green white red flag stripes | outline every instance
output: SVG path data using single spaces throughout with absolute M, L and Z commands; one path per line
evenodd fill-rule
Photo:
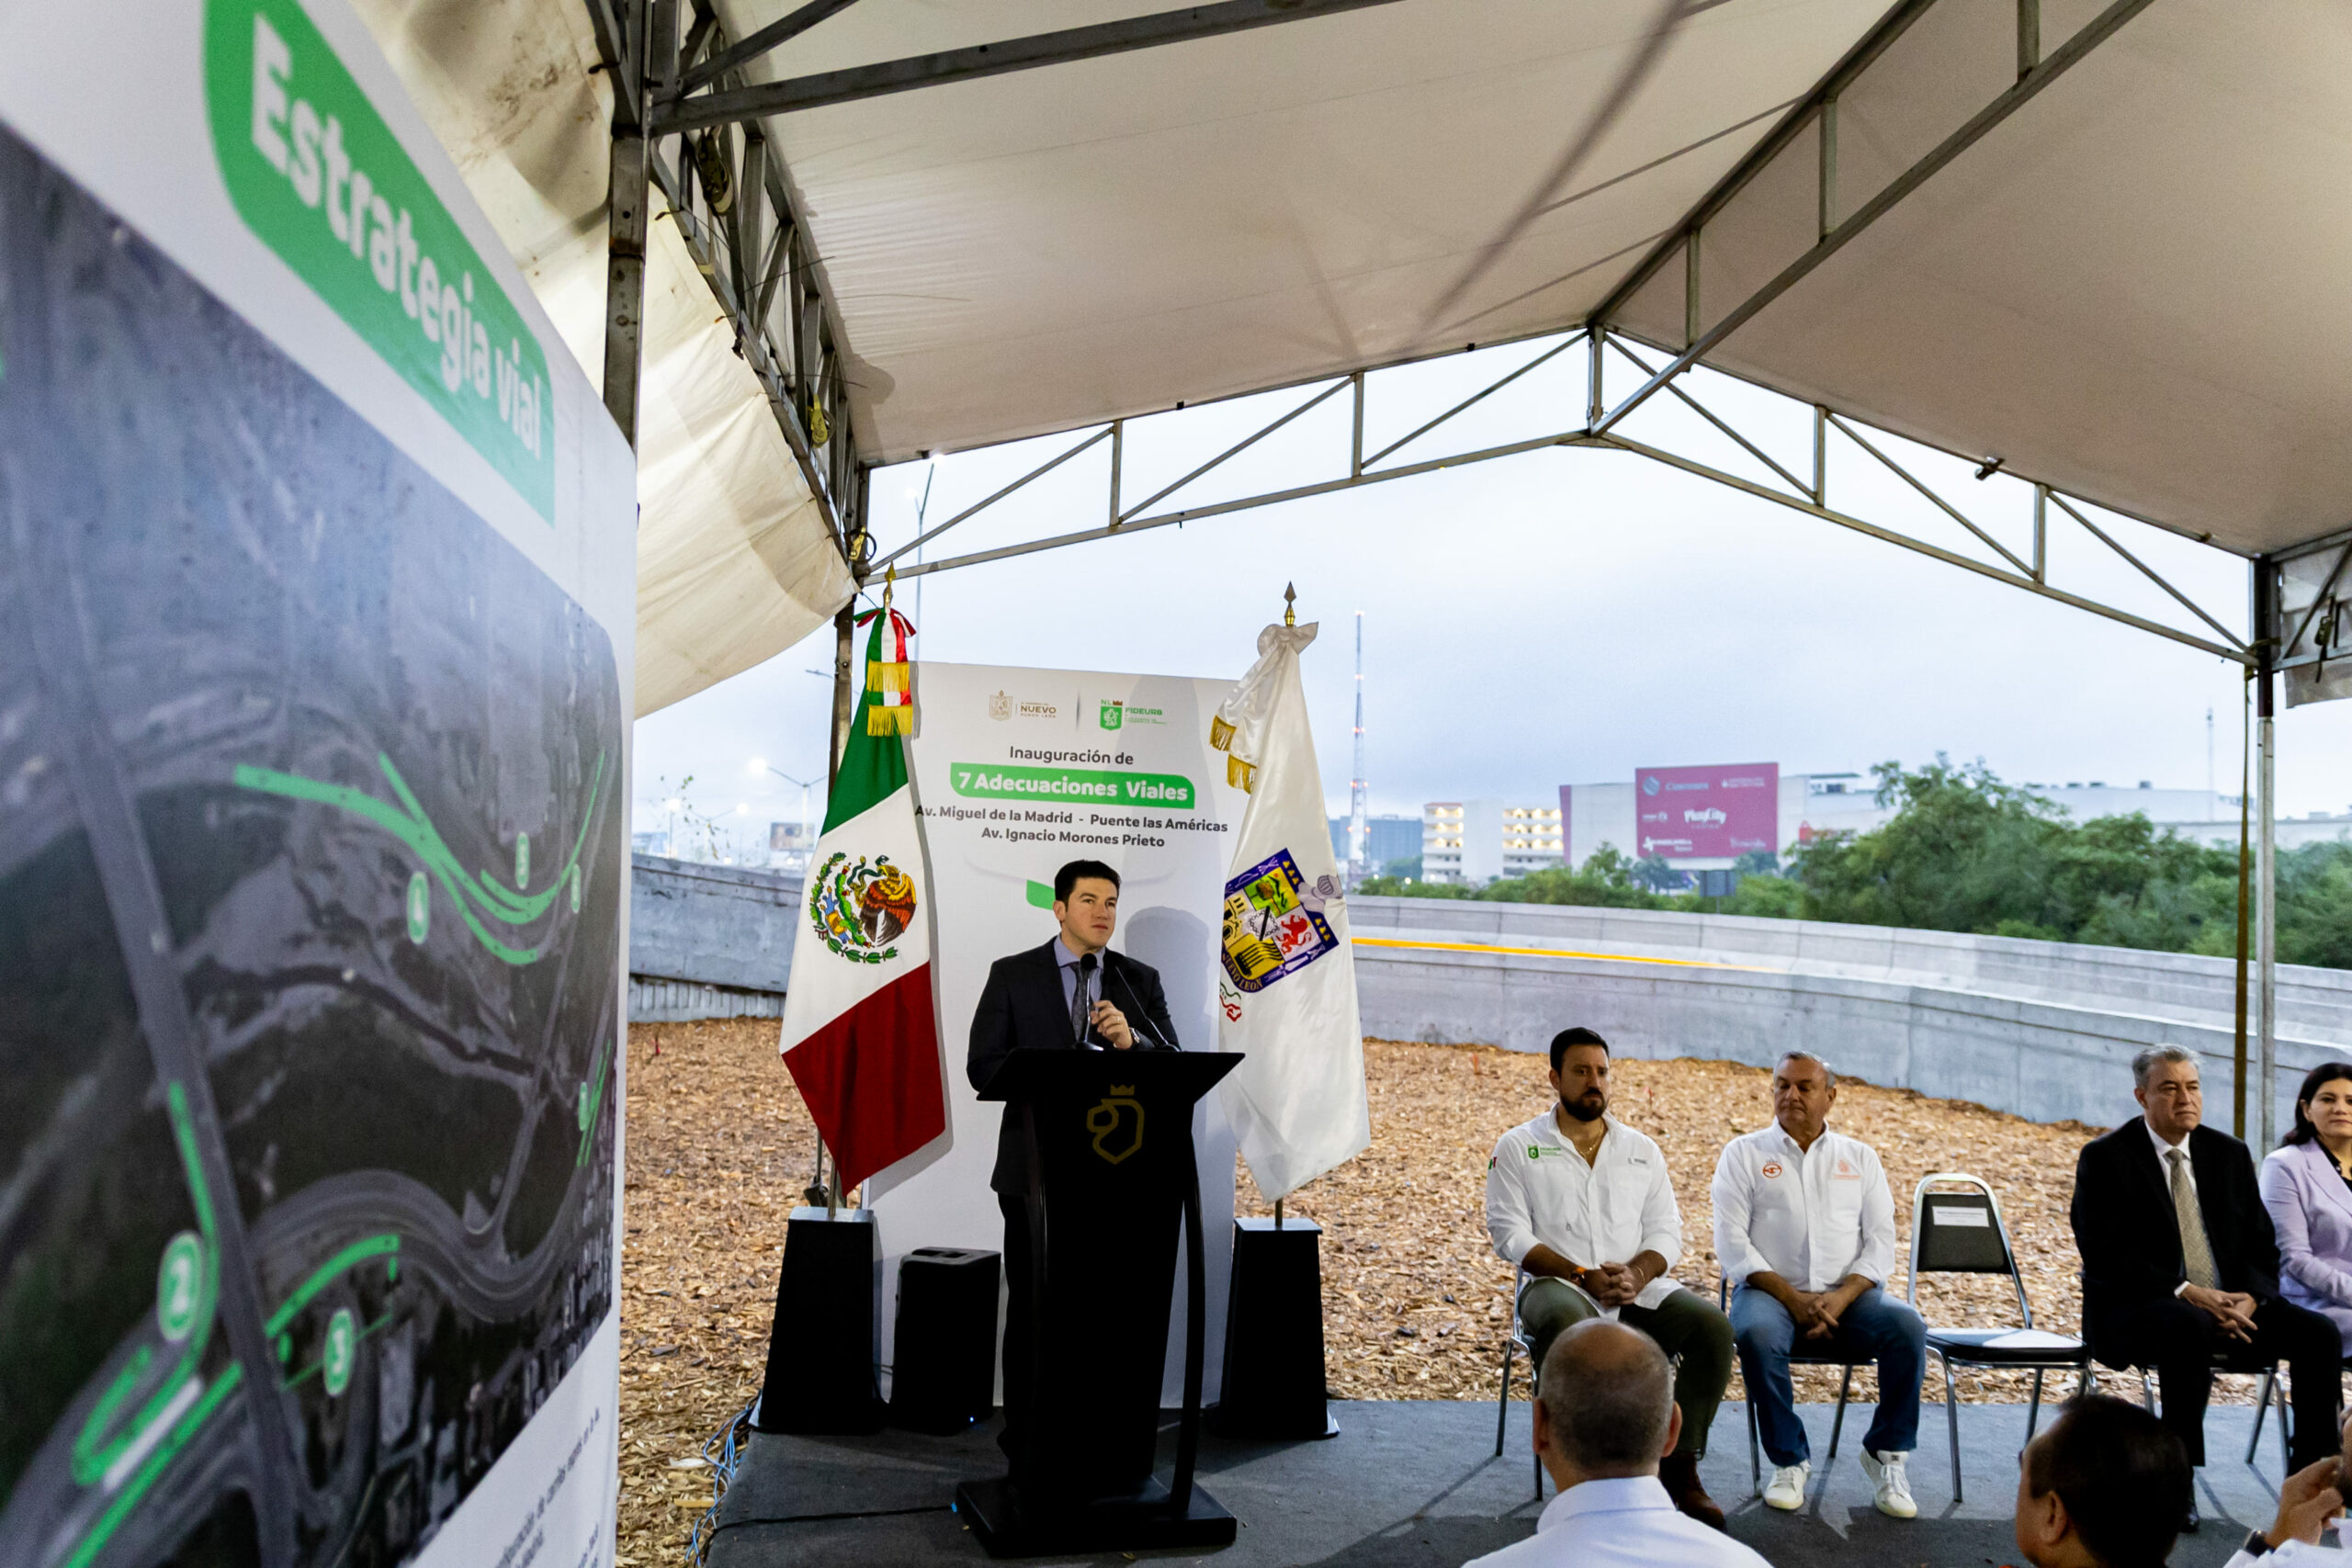
M 944 1084 L 932 988 L 929 877 L 903 750 L 910 715 L 906 638 L 912 628 L 893 610 L 868 615 L 867 681 L 831 794 L 822 832 L 811 856 L 780 1033 L 784 1059 L 836 1162 L 840 1192 L 920 1149 L 946 1131 Z

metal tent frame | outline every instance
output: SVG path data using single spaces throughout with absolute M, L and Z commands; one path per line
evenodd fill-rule
M 1630 453 L 2041 597 L 2240 664 L 2253 682 L 2257 725 L 2255 1077 L 2258 1138 L 2272 1142 L 2275 1065 L 2275 684 L 2282 670 L 2321 679 L 2352 633 L 2351 530 L 2273 553 L 2247 555 L 2156 516 L 2135 517 L 2248 561 L 2248 632 L 2244 637 L 2133 552 L 2097 518 L 2120 508 L 2017 473 L 2032 490 L 2031 539 L 2012 545 L 1890 453 L 1891 433 L 1832 398 L 1811 401 L 1809 451 L 1773 457 L 1767 434 L 1726 417 L 1694 390 L 1695 369 L 1744 379 L 1710 358 L 1726 340 L 2113 37 L 2151 0 L 2113 0 L 2052 51 L 2042 51 L 2041 0 L 2016 0 L 2016 73 L 1951 131 L 1867 194 L 1840 189 L 1838 130 L 1839 100 L 1865 86 L 1899 39 L 1949 0 L 1902 0 L 1678 223 L 1657 236 L 1595 310 L 1539 334 L 1447 347 L 1445 355 L 1521 344 L 1519 363 L 1403 436 L 1365 452 L 1366 402 L 1383 375 L 1442 356 L 1426 353 L 1236 395 L 1296 390 L 1300 400 L 1170 484 L 1131 502 L 1120 480 L 1132 415 L 1072 431 L 1077 440 L 1027 474 L 877 558 L 865 509 L 875 456 L 857 450 L 848 386 L 849 346 L 818 249 L 792 203 L 788 175 L 762 122 L 774 115 L 1394 3 L 1390 0 L 1235 0 L 761 85 L 746 82 L 742 68 L 855 1 L 812 0 L 739 40 L 729 40 L 710 0 L 583 0 L 614 87 L 605 396 L 615 419 L 634 441 L 646 236 L 657 195 L 692 251 L 856 582 L 938 572 L 1554 447 L 1592 447 Z M 1817 203 L 1813 242 L 1738 298 L 1710 300 L 1702 270 L 1707 231 L 1764 185 L 1784 191 L 1806 164 Z M 905 558 L 1099 446 L 1109 457 L 1102 525 L 933 560 Z M 1161 506 L 1267 438 L 1338 398 L 1351 411 L 1349 445 L 1318 480 L 1188 505 Z M 1581 346 L 1581 405 L 1551 434 L 1465 449 L 1433 451 L 1469 410 Z M 2188 624 L 2172 625 L 2051 581 L 2052 529 L 2084 531 L 2177 603 Z M 1832 452 L 1869 461 L 1903 480 L 1965 536 L 1962 548 L 1831 502 Z M 1627 422 L 1664 393 L 1756 465 L 1749 472 L 1628 431 Z M 833 755 L 837 759 L 852 701 L 850 607 L 837 615 Z M 1679 341 L 1662 341 L 1660 293 L 1679 282 Z M 2008 471 L 2002 457 L 1939 450 L 1978 466 L 1977 479 Z M 1611 367 L 1639 377 L 1633 389 L 1609 401 Z M 1532 201 L 1488 254 L 1546 209 Z M 1680 0 L 1666 28 L 1708 3 Z M 2238 1083 L 2247 1080 L 2246 1040 L 2241 1037 Z M 1620 88 L 1647 69 L 1645 52 Z

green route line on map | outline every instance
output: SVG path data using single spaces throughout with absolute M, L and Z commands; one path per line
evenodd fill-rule
M 605 754 L 598 752 L 590 793 L 570 858 L 542 894 L 527 897 L 500 882 L 493 873 L 484 872 L 480 879 L 466 871 L 388 756 L 379 753 L 379 766 L 401 803 L 396 806 L 353 787 L 242 763 L 233 770 L 232 782 L 242 787 L 335 807 L 357 816 L 388 832 L 417 854 L 442 885 L 480 945 L 504 963 L 519 966 L 536 962 L 545 948 L 511 946 L 490 932 L 476 910 L 504 925 L 522 925 L 540 918 L 575 874 L 600 794 Z
M 232 1361 L 180 1419 L 133 1474 L 64 1562 L 62 1568 L 87 1568 L 158 1477 L 201 1427 L 243 1381 L 243 1366 Z
M 608 1067 L 611 1042 L 608 1038 L 600 1043 L 593 1062 L 589 1077 L 582 1084 L 583 1098 L 580 1113 L 581 1143 L 575 1166 L 584 1166 L 590 1151 L 591 1142 L 600 1110 L 602 1094 Z
M 265 1324 L 265 1337 L 275 1338 L 320 1292 L 350 1269 L 375 1257 L 390 1257 L 392 1268 L 396 1272 L 400 1238 L 395 1233 L 375 1235 L 347 1246 L 311 1273 L 286 1300 Z
M 311 1362 L 300 1371 L 280 1382 L 278 1387 L 281 1392 L 288 1391 L 303 1383 L 322 1371 L 325 1363 L 322 1359 Z M 354 1338 L 355 1347 L 387 1325 L 396 1314 L 389 1309 L 382 1316 L 358 1330 Z
M 98 1482 L 122 1453 L 132 1447 L 164 1413 L 200 1364 L 215 1323 L 218 1303 L 219 1267 L 215 1216 L 200 1167 L 192 1119 L 183 1087 L 175 1082 L 166 1085 L 166 1101 L 175 1137 L 199 1226 L 202 1266 L 192 1330 L 177 1365 L 121 1433 L 109 1442 L 100 1442 L 118 1411 L 153 1362 L 153 1348 L 142 1346 L 101 1396 L 76 1438 L 72 1451 L 72 1472 L 76 1483 L 85 1487 Z

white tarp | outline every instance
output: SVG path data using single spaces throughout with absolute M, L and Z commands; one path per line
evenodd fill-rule
M 639 451 L 639 629 L 635 712 L 641 716 L 775 655 L 812 631 L 849 599 L 852 582 L 756 378 L 742 361 L 690 255 L 658 205 L 648 248 Z M 602 382 L 609 105 L 584 7 L 575 0 L 489 0 L 457 7 L 420 0 L 356 0 L 358 9 L 594 384 Z

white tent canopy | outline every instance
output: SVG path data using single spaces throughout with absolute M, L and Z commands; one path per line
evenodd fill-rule
M 2352 275 L 2335 265 L 2352 223 L 2327 197 L 2352 173 L 2352 141 L 2333 111 L 2352 58 L 2352 16 L 2315 0 L 2247 7 L 2210 0 L 1395 0 L 1226 34 L 795 110 L 760 122 L 827 275 L 861 466 L 1013 439 L 1562 330 L 1590 321 L 1679 352 L 2018 81 L 2023 25 L 2040 62 L 2081 55 L 1718 343 L 1701 361 L 1950 451 L 2001 457 L 2008 471 L 2245 555 L 2280 550 L 2352 522 L 2352 451 L 2335 436 L 2352 403 Z M 656 222 L 650 246 L 641 482 L 642 713 L 749 666 L 807 634 L 852 592 L 837 543 L 673 223 Z M 504 0 L 455 10 L 413 0 L 363 0 L 362 7 L 586 364 L 600 366 L 607 104 L 581 0 Z M 741 70 L 750 86 L 1167 11 L 1167 0 L 858 0 Z M 801 7 L 799 0 L 715 0 L 722 39 L 741 39 Z M 1833 196 L 1823 211 L 1819 130 L 1806 102 L 1839 71 Z M 1708 196 L 1694 310 L 1679 232 Z M 1762 166 L 1733 193 L 1722 185 L 1747 159 Z
M 1883 0 L 1404 0 L 1282 26 L 797 112 L 767 122 L 822 244 L 854 354 L 861 453 L 881 462 L 1081 425 L 1569 326 L 1589 317 L 1709 189 L 1887 14 Z M 2335 110 L 2352 58 L 2352 13 L 2315 1 L 2157 0 L 1708 355 L 1708 362 L 1945 448 L 2004 456 L 2011 470 L 2246 554 L 2311 539 L 2352 521 L 2352 451 L 2336 435 L 2352 406 L 2352 218 L 2330 197 L 2352 173 L 2352 140 Z M 1948 0 L 1928 7 L 1840 98 L 1838 209 L 1849 213 L 2010 85 L 2018 60 L 2016 0 Z M 1164 5 L 1069 0 L 1014 7 L 862 0 L 746 70 L 767 81 L 1164 9 Z M 1810 131 L 1705 230 L 1702 327 L 1815 241 L 1817 153 Z M 1679 255 L 1611 323 L 1676 349 L 1683 345 L 1685 268 Z M 2100 0 L 2048 0 L 2038 7 L 2041 53 L 2052 56 L 2106 7 Z M 775 19 L 792 0 L 720 0 L 732 37 Z

